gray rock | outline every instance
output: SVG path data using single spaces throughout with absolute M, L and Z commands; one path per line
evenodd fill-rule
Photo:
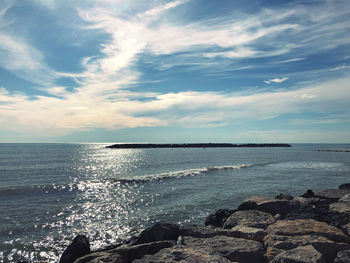
M 246 226 L 239 225 L 232 228 L 231 228 L 229 232 L 233 234 L 232 236 L 234 237 L 241 238 L 258 241 L 262 241 L 267 234 L 267 233 L 264 229 L 248 227 Z
M 315 194 L 314 193 L 311 189 L 308 189 L 305 193 L 300 196 L 301 197 L 307 198 L 311 198 L 314 197 Z
M 71 263 L 75 261 L 76 259 L 84 256 L 90 253 L 90 246 L 88 238 L 84 235 L 77 235 L 73 240 L 68 246 L 61 256 L 59 263 Z
M 98 252 L 89 254 L 74 261 L 74 263 L 100 263 L 104 262 L 113 263 L 125 263 L 125 262 L 122 257 L 122 256 L 116 253 L 111 253 L 107 251 L 108 252 Z
M 350 263 L 350 250 L 344 250 L 339 252 L 338 252 L 337 256 L 334 261 L 334 263 Z
M 293 198 L 294 197 L 288 194 L 280 193 L 282 194 L 280 194 L 276 196 L 275 195 L 275 199 L 288 200 L 292 200 Z
M 194 247 L 179 246 L 175 246 L 175 247 L 163 249 L 154 255 L 148 255 L 142 258 L 143 259 L 134 260 L 133 263 L 179 263 L 177 262 L 186 263 L 208 262 L 213 263 L 229 263 L 230 261 L 226 259 L 226 258 L 219 254 L 210 252 L 206 249 L 201 249 Z
M 209 226 L 222 227 L 224 223 L 229 216 L 237 210 L 222 209 L 220 209 L 216 211 L 215 214 L 211 214 L 206 218 L 205 222 L 205 226 Z
M 265 262 L 264 255 L 263 257 L 264 251 L 262 244 L 259 242 L 245 239 L 228 237 L 224 236 L 217 236 L 210 238 L 202 238 L 184 237 L 184 245 L 201 249 L 206 250 L 211 253 L 218 253 L 226 258 L 231 261 L 255 263 L 260 263 Z
M 276 256 L 271 262 L 272 263 L 325 263 L 325 261 L 321 253 L 318 252 L 313 246 L 309 245 L 307 246 L 301 246 L 291 250 L 283 252 Z
M 344 196 L 348 194 L 350 194 L 350 189 L 329 189 L 322 191 L 321 191 L 314 196 L 322 198 L 330 199 L 333 201 L 337 201 Z
M 232 214 L 226 221 L 223 227 L 226 229 L 231 229 L 231 228 L 239 225 L 242 226 L 252 227 L 265 229 L 268 225 L 272 224 L 276 221 L 272 215 L 268 213 L 256 210 L 247 210 L 243 211 L 239 211 Z
M 156 223 L 155 225 L 142 231 L 140 235 L 132 244 L 133 245 L 158 241 L 169 240 L 177 240 L 181 233 L 180 231 L 180 227 L 179 226 L 175 224 L 163 223 Z

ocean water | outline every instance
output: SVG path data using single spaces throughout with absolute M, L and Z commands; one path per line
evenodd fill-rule
M 35 262 L 56 262 L 65 248 L 78 233 L 84 233 L 89 236 L 92 248 L 97 248 L 115 243 L 138 233 L 143 229 L 159 221 L 183 224 L 203 224 L 206 216 L 220 208 L 235 208 L 247 197 L 255 194 L 273 196 L 283 192 L 298 196 L 310 188 L 317 191 L 329 188 L 336 188 L 340 184 L 350 181 L 350 152 L 318 152 L 314 150 L 337 149 L 350 149 L 350 145 L 312 144 L 297 144 L 290 148 L 253 148 L 161 149 L 105 149 L 106 144 L 0 144 L 0 262 L 14 262 L 25 259 Z

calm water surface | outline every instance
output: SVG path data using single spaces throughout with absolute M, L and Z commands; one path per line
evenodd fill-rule
M 89 235 L 92 247 L 96 248 L 114 243 L 129 237 L 158 221 L 163 221 L 184 224 L 192 223 L 203 224 L 206 216 L 220 208 L 234 208 L 247 197 L 253 194 L 268 195 L 275 195 L 282 192 L 300 196 L 308 187 L 316 191 L 335 187 L 345 182 L 350 182 L 350 153 L 342 152 L 316 152 L 317 149 L 350 149 L 350 145 L 302 144 L 295 145 L 291 148 L 239 148 L 175 149 L 104 149 L 105 144 L 0 144 L 0 262 L 10 262 L 26 259 L 36 262 L 56 262 L 62 252 L 77 233 L 85 233 Z

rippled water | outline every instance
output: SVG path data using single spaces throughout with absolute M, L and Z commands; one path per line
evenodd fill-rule
M 274 195 L 283 192 L 298 195 L 309 188 L 317 190 L 333 187 L 350 180 L 350 153 L 342 152 L 314 152 L 318 149 L 349 149 L 350 145 L 295 145 L 291 148 L 242 148 L 172 149 L 105 149 L 103 144 L 0 144 L 0 261 L 9 262 L 26 259 L 36 262 L 52 262 L 57 260 L 68 243 L 79 233 L 85 233 L 89 235 L 93 248 L 109 245 L 129 237 L 157 221 L 202 224 L 207 215 L 220 208 L 234 208 L 246 197 L 253 194 Z

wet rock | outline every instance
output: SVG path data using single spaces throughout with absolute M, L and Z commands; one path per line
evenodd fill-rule
M 257 210 L 247 210 L 243 211 L 238 211 L 232 214 L 226 221 L 223 227 L 223 228 L 227 229 L 231 229 L 231 228 L 239 225 L 242 226 L 261 228 L 265 229 L 267 226 L 275 222 L 276 221 L 271 214 Z
M 287 236 L 310 235 L 312 234 L 325 237 L 335 242 L 341 242 L 350 243 L 350 239 L 339 229 L 328 224 L 311 219 L 300 219 L 298 220 L 281 220 L 269 226 L 267 229 L 268 234 L 282 235 Z
M 294 197 L 288 194 L 280 193 L 282 194 L 280 194 L 276 196 L 275 195 L 275 199 L 290 200 L 294 199 L 292 198 Z
M 261 243 L 256 241 L 238 238 L 235 238 L 223 236 L 215 236 L 211 238 L 202 238 L 184 237 L 184 245 L 191 247 L 199 248 L 206 250 L 211 253 L 218 253 L 226 258 L 231 261 L 256 263 L 260 263 L 265 262 L 263 255 L 264 251 L 263 247 Z
M 77 235 L 73 240 L 68 246 L 61 256 L 59 263 L 71 263 L 75 261 L 76 259 L 84 256 L 90 253 L 90 246 L 88 238 L 84 235 Z
M 180 227 L 179 226 L 175 224 L 163 223 L 156 223 L 155 225 L 150 228 L 148 228 L 141 232 L 140 236 L 133 242 L 130 244 L 133 245 L 147 243 L 156 241 L 171 240 L 177 240 L 181 233 L 180 231 Z
M 245 198 L 245 202 L 249 201 L 257 204 L 258 208 L 257 210 L 258 210 L 275 215 L 275 214 L 279 214 L 283 215 L 290 211 L 290 205 L 288 200 L 286 200 L 271 198 L 257 196 L 253 196 L 246 199 Z
M 322 198 L 329 199 L 336 202 L 337 201 L 344 196 L 348 194 L 350 194 L 350 189 L 329 189 L 322 191 L 321 191 L 314 196 Z
M 207 226 L 211 225 L 217 227 L 222 227 L 226 220 L 230 215 L 236 211 L 237 210 L 222 209 L 220 209 L 216 211 L 215 214 L 211 214 L 207 217 L 205 221 L 205 225 Z
M 272 263 L 325 263 L 325 261 L 321 253 L 318 252 L 313 246 L 309 245 L 307 246 L 301 246 L 291 250 L 283 252 L 276 256 L 271 262 Z
M 350 250 L 344 250 L 339 252 L 338 252 L 337 256 L 334 261 L 334 263 L 350 263 Z
M 208 252 L 208 249 L 201 249 L 193 247 L 179 246 L 175 246 L 175 247 L 163 249 L 158 252 L 152 256 L 148 255 L 142 258 L 143 259 L 134 260 L 133 263 L 173 263 L 180 262 L 187 263 L 203 262 L 222 263 L 226 263 L 231 262 L 221 255 L 220 254 Z
M 340 185 L 338 188 L 342 190 L 350 190 L 350 183 L 347 183 Z
M 237 209 L 238 211 L 253 210 L 259 210 L 259 207 L 256 202 L 255 202 L 251 200 L 247 200 L 240 204 L 238 208 Z
M 314 192 L 310 189 L 308 189 L 305 193 L 300 196 L 301 197 L 307 198 L 311 198 L 315 196 Z

